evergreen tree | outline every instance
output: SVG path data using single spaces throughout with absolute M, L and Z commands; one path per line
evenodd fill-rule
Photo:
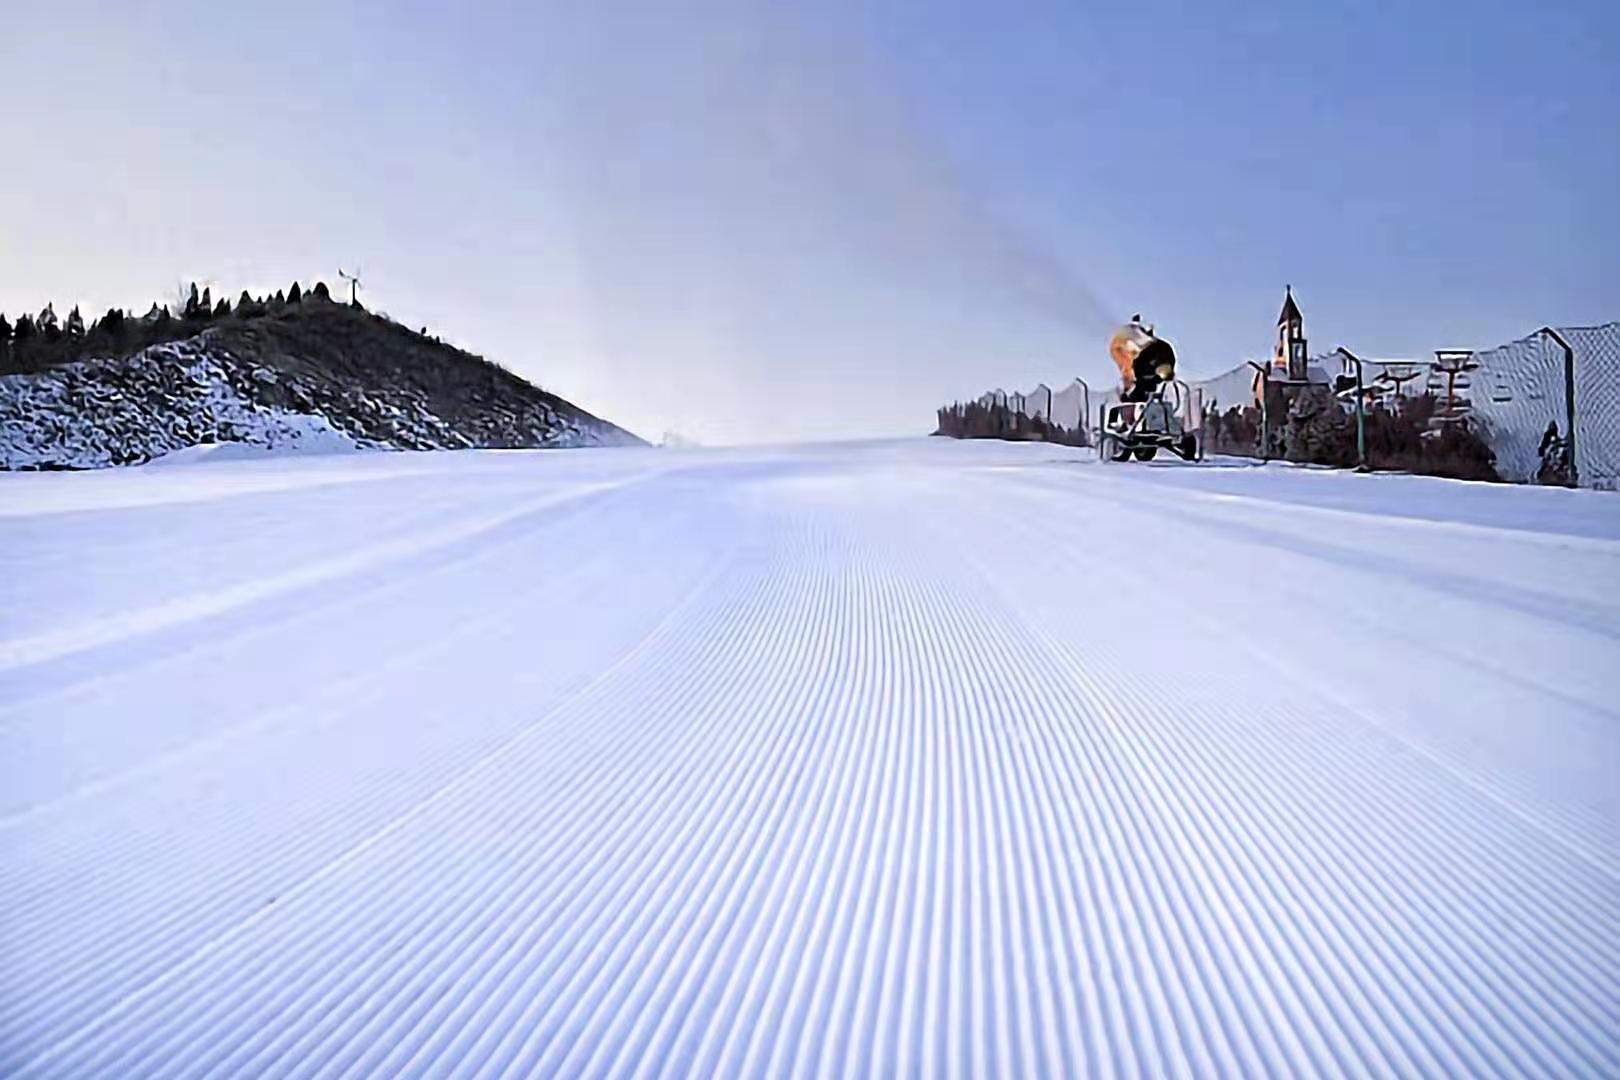
M 275 305 L 280 306 L 286 304 L 286 298 L 284 294 L 281 290 L 278 290 L 274 297 L 273 301 Z
M 299 285 L 295 280 L 287 294 L 287 302 L 291 304 L 301 303 L 302 297 Z
M 205 286 L 202 293 L 198 309 L 198 314 L 200 318 L 207 319 L 213 311 L 213 305 L 211 297 L 211 287 Z
M 74 305 L 69 315 L 66 324 L 66 332 L 69 337 L 81 339 L 86 335 L 86 327 L 78 305 Z
M 20 316 L 12 332 L 12 339 L 19 344 L 32 340 L 36 335 L 36 327 L 32 319 L 26 313 Z
M 0 312 L 0 343 L 8 343 L 12 336 L 12 329 L 11 325 L 2 312 Z
M 255 302 L 247 290 L 243 290 L 236 304 L 236 312 L 241 317 L 246 317 L 257 313 Z
M 167 308 L 159 307 L 154 303 L 156 315 L 150 319 L 153 326 L 161 328 L 166 327 L 171 323 L 172 317 Z
M 323 301 L 330 301 L 331 297 L 327 285 L 322 281 L 318 281 L 312 291 L 312 295 L 316 298 Z
M 230 302 L 226 299 L 222 298 L 215 307 L 213 313 L 216 318 L 221 318 L 229 316 L 231 312 L 231 307 Z
M 38 328 L 45 340 L 53 343 L 61 338 L 61 328 L 58 318 L 53 309 L 53 304 L 48 303 L 36 320 Z
M 101 330 L 104 337 L 116 345 L 120 345 L 124 342 L 127 332 L 126 318 L 124 312 L 117 308 L 110 308 L 100 321 Z
M 197 284 L 193 281 L 190 286 L 189 296 L 183 307 L 183 317 L 189 320 L 197 318 L 200 300 Z

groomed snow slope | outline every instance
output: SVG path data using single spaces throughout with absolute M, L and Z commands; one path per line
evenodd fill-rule
M 1620 1072 L 1620 507 L 1614 496 L 1269 468 L 1100 466 L 1051 446 L 912 442 L 748 452 L 479 452 L 218 462 L 93 474 L 0 476 L 0 904 L 0 1072 L 16 1075 L 865 1074 L 1615 1075 Z

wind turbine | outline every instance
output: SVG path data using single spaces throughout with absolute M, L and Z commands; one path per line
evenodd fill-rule
M 361 284 L 360 273 L 360 269 L 357 265 L 355 273 L 351 274 L 339 268 L 338 272 L 341 278 L 348 281 L 351 287 L 351 306 L 357 306 L 357 291 Z

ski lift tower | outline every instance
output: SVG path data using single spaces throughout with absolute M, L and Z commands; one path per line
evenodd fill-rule
M 1471 389 L 1472 373 L 1480 367 L 1471 350 L 1436 350 L 1436 358 L 1431 367 L 1425 389 L 1437 396 L 1437 407 L 1429 428 L 1438 431 L 1446 426 L 1464 422 L 1472 411 L 1472 403 L 1466 395 L 1458 392 Z
M 1364 360 L 1341 345 L 1336 351 L 1341 356 L 1345 370 L 1333 383 L 1336 397 L 1341 401 L 1350 400 L 1354 403 L 1356 426 L 1357 472 L 1368 472 L 1365 429 L 1365 411 L 1368 391 L 1364 376 Z

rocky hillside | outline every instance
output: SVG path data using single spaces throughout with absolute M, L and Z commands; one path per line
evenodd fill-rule
M 123 353 L 114 351 L 0 376 L 0 469 L 89 468 L 142 462 L 171 451 L 207 443 L 241 443 L 277 449 L 387 448 L 418 449 L 569 447 L 637 444 L 640 439 L 493 364 L 364 310 L 313 296 L 267 310 L 212 319 L 191 334 Z

